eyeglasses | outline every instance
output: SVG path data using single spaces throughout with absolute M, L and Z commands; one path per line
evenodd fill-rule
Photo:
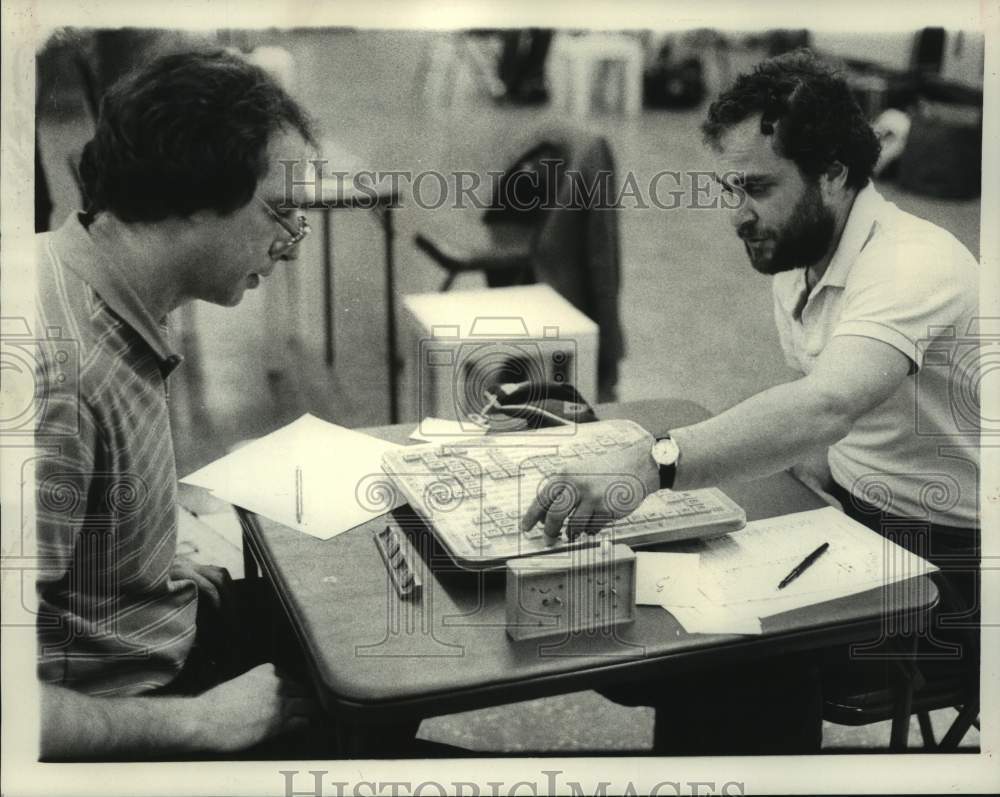
M 285 251 L 297 245 L 311 233 L 311 228 L 305 216 L 301 213 L 296 215 L 297 228 L 292 226 L 287 219 L 278 213 L 267 201 L 255 194 L 254 198 L 260 203 L 276 223 L 280 225 L 290 237 L 279 242 L 279 251 Z

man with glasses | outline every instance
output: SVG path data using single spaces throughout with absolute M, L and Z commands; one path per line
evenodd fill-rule
M 176 554 L 176 475 L 167 404 L 167 377 L 179 363 L 164 322 L 170 312 L 195 299 L 233 307 L 279 265 L 297 258 L 297 246 L 310 230 L 303 217 L 284 211 L 284 161 L 304 161 L 315 149 L 306 113 L 266 73 L 233 54 L 198 51 L 163 56 L 113 87 L 104 99 L 95 135 L 85 148 L 80 167 L 86 205 L 57 231 L 37 236 L 38 337 L 67 339 L 80 355 L 76 369 L 57 356 L 40 358 L 41 448 L 36 466 L 39 617 L 39 675 L 42 682 L 42 756 L 48 758 L 127 758 L 241 750 L 307 724 L 316 706 L 304 688 L 261 660 L 261 605 L 245 598 L 223 569 L 181 563 Z M 239 623 L 240 613 L 249 614 L 256 624 Z

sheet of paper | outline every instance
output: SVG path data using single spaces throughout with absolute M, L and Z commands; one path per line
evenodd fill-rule
M 660 606 L 671 613 L 688 633 L 737 634 L 761 634 L 761 623 L 756 615 L 740 606 L 724 606 L 716 603 L 702 592 L 699 586 L 699 553 L 636 552 L 637 604 Z
M 743 613 L 736 611 L 731 607 L 718 606 L 707 602 L 703 602 L 695 606 L 664 606 L 688 633 L 725 634 L 762 634 L 760 619 L 752 613 Z
M 689 605 L 699 599 L 698 579 L 700 554 L 693 553 L 636 552 L 636 581 L 637 591 L 636 604 L 641 605 Z
M 289 527 L 322 539 L 329 539 L 402 504 L 404 500 L 381 469 L 381 455 L 396 445 L 326 422 L 307 414 L 292 423 L 233 452 L 184 478 L 182 482 L 206 488 L 218 497 Z M 297 469 L 301 469 L 301 521 L 297 496 Z
M 427 417 L 422 420 L 410 435 L 410 439 L 435 443 L 447 443 L 459 441 L 466 441 L 486 434 L 486 430 L 475 427 L 468 422 L 464 423 L 454 420 Z
M 706 542 L 700 561 L 700 590 L 716 604 L 744 606 L 763 617 L 846 596 L 935 571 L 936 567 L 884 538 L 831 507 L 751 522 L 742 530 Z M 777 587 L 782 579 L 808 555 L 824 542 L 829 542 L 829 549 L 798 578 L 781 591 Z

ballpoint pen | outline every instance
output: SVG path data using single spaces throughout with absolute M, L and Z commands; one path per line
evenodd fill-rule
M 302 470 L 301 466 L 297 466 L 295 476 L 295 496 L 296 522 L 301 525 L 303 518 L 303 485 Z
M 797 578 L 815 562 L 829 547 L 829 543 L 825 542 L 811 553 L 796 566 L 778 585 L 779 590 L 784 588 Z

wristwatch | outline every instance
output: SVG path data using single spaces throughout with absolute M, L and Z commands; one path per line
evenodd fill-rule
M 658 468 L 661 489 L 668 489 L 672 488 L 676 478 L 681 453 L 677 443 L 668 435 L 667 435 L 656 439 L 651 451 L 651 455 Z

